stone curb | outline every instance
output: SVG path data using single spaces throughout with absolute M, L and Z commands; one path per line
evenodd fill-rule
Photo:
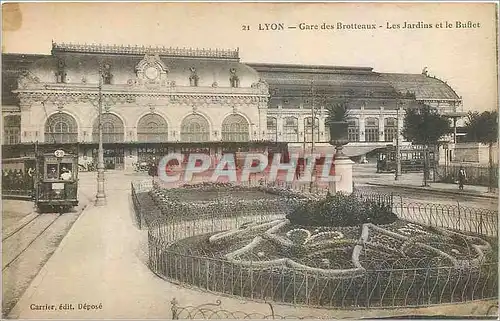
M 498 199 L 498 195 L 494 194 L 487 194 L 483 193 L 479 194 L 480 193 L 463 192 L 450 190 L 434 188 L 430 187 L 431 188 L 413 186 L 409 185 L 392 184 L 374 183 L 365 183 L 368 185 L 379 186 L 399 188 L 404 188 L 417 190 L 422 191 L 436 192 L 443 193 L 458 195 L 470 196 L 483 198 Z

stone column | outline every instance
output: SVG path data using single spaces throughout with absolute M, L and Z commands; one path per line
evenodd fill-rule
M 36 140 L 41 138 L 36 135 L 38 123 L 33 124 L 31 120 L 32 108 L 31 109 L 32 103 L 22 98 L 20 102 L 21 118 L 20 135 L 20 139 L 23 143 L 36 141 Z M 38 122 L 44 124 L 45 122 L 45 118 L 38 120 Z M 43 133 L 39 133 L 39 135 L 43 135 Z
M 253 135 L 253 131 L 250 136 L 250 137 L 254 137 L 254 139 L 266 139 L 267 137 L 267 104 L 265 104 L 261 103 L 258 108 L 259 108 L 259 119 L 258 124 L 255 124 L 254 128 L 250 130 L 255 131 L 256 131 L 257 134 L 255 138 Z M 265 136 L 263 135 L 262 131 L 266 132 Z
M 331 184 L 333 188 L 333 193 L 341 192 L 347 194 L 351 194 L 353 191 L 352 166 L 355 163 L 346 156 L 337 154 L 333 163 L 335 171 L 336 181 L 332 182 Z
M 276 135 L 277 137 L 277 141 L 284 141 L 284 119 L 281 114 L 276 116 L 276 129 L 277 133 Z
M 326 134 L 325 117 L 323 116 L 318 116 L 319 126 L 318 131 L 319 129 L 319 142 L 325 142 L 327 139 Z
M 299 142 L 303 143 L 304 141 L 305 134 L 304 119 L 306 118 L 302 114 L 298 116 L 298 122 Z M 303 133 L 302 134 L 302 135 L 299 134 Z
M 359 141 L 361 142 L 365 142 L 365 117 L 364 115 L 360 115 L 358 120 L 359 122 Z
M 384 107 L 380 107 L 380 114 L 378 119 L 379 123 L 379 137 L 378 141 L 382 142 L 385 141 L 384 128 Z

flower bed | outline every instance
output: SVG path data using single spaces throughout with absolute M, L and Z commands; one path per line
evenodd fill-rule
M 174 224 L 166 220 L 165 225 L 150 233 L 150 257 L 153 271 L 169 279 L 213 291 L 250 298 L 268 299 L 296 304 L 353 307 L 378 305 L 383 306 L 418 305 L 457 301 L 466 298 L 483 298 L 495 292 L 496 272 L 495 264 L 484 264 L 495 260 L 490 241 L 474 236 L 421 225 L 395 219 L 384 204 L 360 201 L 353 205 L 348 203 L 354 198 L 341 196 L 324 200 L 290 191 L 263 187 L 234 187 L 228 184 L 201 184 L 176 191 L 156 189 L 152 193 L 168 217 L 180 217 Z M 183 192 L 192 196 L 207 193 L 199 202 L 184 202 Z M 340 219 L 347 216 L 352 208 L 353 218 L 347 224 L 333 225 Z M 237 196 L 215 201 L 212 196 L 230 194 L 233 188 Z M 161 236 L 183 232 L 187 229 L 198 236 L 187 233 L 185 238 Z M 274 211 L 291 214 L 268 218 L 262 214 Z M 301 221 L 299 214 L 304 210 L 311 214 Z M 232 222 L 230 228 L 220 222 L 227 219 Z M 322 209 L 328 214 L 317 215 Z M 329 224 L 320 226 L 321 219 Z M 368 214 L 358 212 L 368 209 Z M 412 293 L 421 293 L 412 297 Z
M 332 195 L 328 195 L 323 199 L 304 202 L 294 209 L 287 217 L 294 224 L 305 226 L 358 226 L 365 223 L 382 224 L 388 224 L 396 221 L 397 217 L 392 211 L 390 204 L 368 200 L 362 200 L 353 194 L 349 195 L 345 195 L 341 193 Z

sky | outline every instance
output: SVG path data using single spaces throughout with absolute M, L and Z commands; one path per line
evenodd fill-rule
M 464 111 L 473 110 L 481 111 L 498 109 L 497 93 L 496 8 L 495 3 L 131 3 L 2 3 L 2 51 L 8 53 L 50 53 L 52 42 L 90 43 L 132 45 L 157 45 L 171 47 L 239 49 L 242 62 L 330 65 L 372 67 L 377 72 L 420 73 L 426 66 L 429 74 L 445 81 L 463 98 Z M 343 25 L 360 24 L 368 27 L 374 25 L 376 29 L 338 29 L 338 23 Z M 270 23 L 283 24 L 284 30 L 262 30 Z M 433 28 L 403 28 L 405 23 L 425 25 Z M 318 27 L 318 29 L 300 30 L 300 23 Z M 334 26 L 334 29 L 321 29 L 323 23 Z

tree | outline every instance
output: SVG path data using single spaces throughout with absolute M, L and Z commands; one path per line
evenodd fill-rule
M 451 133 L 450 120 L 445 116 L 438 114 L 437 110 L 427 105 L 422 104 L 417 108 L 407 109 L 405 115 L 402 133 L 403 136 L 406 140 L 418 145 L 423 145 L 424 149 L 424 186 L 427 186 L 428 174 L 429 174 L 428 163 L 428 149 L 430 145 L 435 146 L 441 137 Z
M 486 111 L 481 113 L 477 112 L 468 112 L 468 118 L 465 125 L 466 131 L 466 140 L 470 142 L 479 142 L 488 145 L 489 149 L 489 189 L 491 192 L 493 185 L 493 160 L 492 156 L 493 150 L 493 146 L 498 140 L 498 111 Z

